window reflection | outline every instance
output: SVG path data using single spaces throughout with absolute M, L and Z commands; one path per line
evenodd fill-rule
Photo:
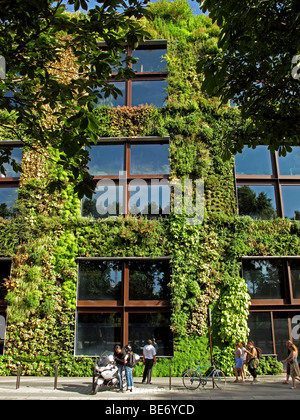
M 169 155 L 169 144 L 132 144 L 131 147 L 130 174 L 135 175 L 164 174 L 170 174 Z
M 170 327 L 170 315 L 167 313 L 129 313 L 129 343 L 132 347 L 134 352 L 141 355 L 143 354 L 143 347 L 147 344 L 147 340 L 151 339 L 156 350 L 157 356 L 173 356 L 173 336 Z
M 290 265 L 291 275 L 292 281 L 293 297 L 296 299 L 300 299 L 300 261 L 295 261 L 291 260 Z
M 300 174 L 300 147 L 298 146 L 296 147 L 292 147 L 292 152 L 288 153 L 285 157 L 282 156 L 278 156 L 279 167 L 280 175 L 299 176 Z
M 20 173 L 15 171 L 11 163 L 4 163 L 3 165 L 5 173 L 5 174 L 0 173 L 0 177 L 3 178 L 19 177 Z M 20 165 L 21 163 L 22 158 L 23 154 L 23 151 L 21 147 L 13 147 L 15 148 L 11 148 L 11 152 L 10 159 L 15 160 L 16 163 Z
M 97 183 L 96 191 L 93 195 L 92 199 L 85 197 L 82 201 L 82 217 L 93 217 L 94 219 L 103 218 L 111 216 L 116 216 L 124 214 L 124 210 L 123 187 L 116 185 L 113 180 L 102 180 Z
M 246 281 L 251 299 L 283 299 L 283 270 L 281 261 L 271 260 L 245 260 L 243 263 L 243 277 Z
M 14 209 L 18 194 L 18 188 L 16 187 L 2 187 L 4 188 L 0 188 L 0 217 L 7 218 L 13 216 L 15 209 Z
M 125 106 L 125 82 L 119 82 L 115 81 L 117 82 L 109 82 L 109 84 L 113 84 L 114 85 L 121 91 L 121 96 L 120 94 L 115 98 L 114 99 L 113 95 L 109 95 L 106 99 L 104 96 L 104 92 L 100 94 L 104 97 L 100 98 L 98 97 L 97 101 L 97 105 L 100 106 L 109 106 L 114 107 L 121 106 Z
M 242 153 L 238 153 L 235 158 L 236 175 L 271 175 L 272 173 L 271 157 L 270 152 L 266 146 L 258 146 L 254 149 L 246 147 L 242 151 Z
M 277 217 L 276 207 L 275 192 L 273 186 L 256 185 L 247 186 L 249 185 L 238 185 L 238 199 L 239 215 L 243 216 L 247 215 L 255 219 L 261 219 L 266 220 L 273 219 Z
M 115 344 L 120 344 L 121 340 L 121 314 L 117 313 L 77 313 L 76 331 L 75 354 L 77 356 L 83 355 L 90 356 L 99 356 L 105 351 L 114 351 Z
M 163 261 L 129 261 L 129 300 L 170 300 L 170 290 L 168 286 L 170 279 L 170 275 L 169 262 Z
M 78 289 L 77 291 L 78 295 L 77 300 L 117 300 L 121 299 L 122 267 L 121 269 L 120 263 L 111 261 L 97 261 L 87 260 L 85 261 L 80 261 L 78 271 Z
M 145 180 L 143 185 L 141 185 L 141 179 L 136 181 L 131 181 L 129 184 L 129 213 L 138 215 L 139 214 L 147 215 L 149 218 L 153 218 L 169 214 L 170 212 L 170 205 L 171 201 L 170 194 L 170 189 L 169 185 L 163 185 L 163 181 L 160 182 L 161 185 L 148 185 Z
M 272 335 L 271 322 L 271 318 L 270 313 L 259 312 L 257 313 L 250 313 L 248 321 L 248 325 L 250 330 L 249 341 L 252 340 L 254 341 L 255 345 L 263 350 L 263 353 L 270 354 L 274 354 Z
M 282 185 L 282 195 L 284 212 L 285 218 L 287 218 L 293 220 L 300 220 L 300 185 L 296 186 L 284 185 Z
M 167 64 L 164 55 L 167 51 L 166 47 L 165 49 L 145 49 L 147 50 L 140 49 L 132 51 L 132 56 L 136 59 L 138 63 L 132 64 L 132 69 L 137 72 L 163 72 L 167 71 Z
M 150 105 L 154 105 L 156 107 L 163 107 L 167 98 L 167 93 L 166 91 L 168 84 L 166 80 L 139 81 L 135 80 L 132 83 L 132 95 L 131 106 L 138 106 L 146 104 Z
M 92 176 L 113 175 L 119 175 L 119 171 L 122 171 L 124 168 L 124 145 L 115 144 L 117 145 L 92 145 L 89 152 L 90 156 L 89 171 Z

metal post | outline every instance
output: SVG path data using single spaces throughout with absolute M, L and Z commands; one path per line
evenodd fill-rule
M 56 363 L 55 368 L 55 372 L 54 385 L 54 389 L 57 389 L 57 385 L 58 373 L 58 366 Z
M 16 389 L 19 389 L 20 385 L 20 380 L 22 369 L 21 363 L 19 363 L 17 373 Z
M 171 364 L 170 363 L 169 370 L 169 390 L 171 390 L 171 382 L 172 368 Z

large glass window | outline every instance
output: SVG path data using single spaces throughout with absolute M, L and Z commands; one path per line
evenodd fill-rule
M 155 218 L 170 214 L 170 186 L 168 180 L 170 172 L 169 157 L 169 143 L 168 138 L 152 138 L 148 142 L 146 138 L 140 139 L 117 139 L 111 143 L 100 143 L 91 147 L 91 161 L 89 165 L 90 171 L 97 183 L 92 199 L 84 198 L 82 202 L 82 215 L 98 218 L 128 214 L 145 215 L 149 218 Z
M 300 220 L 300 185 L 283 185 L 281 186 L 282 192 L 282 196 L 284 212 L 284 217 L 293 220 Z
M 251 260 L 243 260 L 243 276 L 246 281 L 251 299 L 283 299 L 283 273 L 282 262 L 277 260 L 268 260 L 255 259 Z
M 132 69 L 136 72 L 140 73 L 151 72 L 167 72 L 167 63 L 165 57 L 167 50 L 166 48 L 152 49 L 154 48 L 144 49 L 140 48 L 132 51 L 132 56 L 138 61 L 132 65 Z
M 129 343 L 132 347 L 134 352 L 142 355 L 143 348 L 147 343 L 147 339 L 151 339 L 156 349 L 157 356 L 173 356 L 173 336 L 169 326 L 170 324 L 170 315 L 166 313 L 129 313 Z
M 273 344 L 271 322 L 271 318 L 270 313 L 266 312 L 259 312 L 257 313 L 250 313 L 248 320 L 248 326 L 250 330 L 249 339 L 253 341 L 257 347 L 261 348 L 264 354 L 274 354 Z
M 135 77 L 128 80 L 116 80 L 117 74 L 116 75 L 117 68 L 113 69 L 112 77 L 106 82 L 115 84 L 123 94 L 114 99 L 112 96 L 98 100 L 98 105 L 108 105 L 113 107 L 120 106 L 139 106 L 147 104 L 159 107 L 163 107 L 167 98 L 167 73 L 166 54 L 167 50 L 165 41 L 147 41 L 134 50 L 129 46 L 125 47 L 126 53 L 119 56 L 123 61 L 126 56 L 135 58 L 137 62 L 128 65 L 135 73 Z M 105 50 L 105 45 L 101 47 Z
M 292 152 L 286 154 L 288 155 L 285 156 L 279 156 L 278 158 L 280 175 L 295 176 L 300 176 L 300 146 L 295 146 L 297 147 L 292 147 Z
M 270 185 L 238 185 L 237 189 L 238 193 L 238 197 L 239 215 L 243 216 L 247 215 L 255 219 L 259 219 L 266 220 L 273 219 L 277 217 L 275 195 L 274 186 Z
M 272 167 L 270 155 L 270 151 L 268 150 L 267 146 L 257 146 L 256 149 L 252 149 L 245 147 L 242 152 L 237 154 L 235 158 L 235 162 L 236 172 L 237 175 L 272 175 Z
M 112 351 L 116 344 L 126 345 L 132 343 L 141 355 L 143 342 L 150 338 L 155 338 L 157 344 L 160 349 L 158 356 L 169 356 L 172 352 L 172 334 L 170 328 L 170 294 L 168 285 L 170 281 L 169 258 L 131 258 L 111 259 L 95 258 L 91 259 L 79 258 L 78 264 L 77 305 L 76 332 L 75 354 L 95 356 L 106 350 Z
M 92 145 L 89 150 L 90 162 L 88 166 L 89 167 L 89 171 L 92 176 L 118 175 L 120 171 L 124 170 L 124 144 L 113 144 L 103 145 Z
M 10 218 L 14 213 L 15 204 L 18 196 L 18 188 L 16 187 L 12 187 L 8 186 L 11 184 L 0 184 L 0 217 L 6 218 Z
M 76 332 L 75 351 L 75 355 L 98 356 L 106 350 L 113 351 L 115 345 L 121 342 L 121 313 L 78 313 L 76 321 Z
M 129 300 L 170 300 L 170 291 L 168 284 L 170 278 L 169 261 L 129 261 Z
M 85 261 L 80 261 L 78 269 L 78 281 L 77 300 L 117 300 L 121 299 L 122 272 L 122 268 L 118 262 L 108 261 L 103 261 L 83 260 Z
M 235 158 L 235 166 L 237 189 L 238 206 L 240 215 L 248 215 L 254 218 L 258 218 L 266 220 L 276 217 L 284 217 L 293 220 L 300 220 L 300 163 L 300 147 L 296 146 L 292 148 L 292 152 L 283 157 L 277 153 L 270 153 L 266 146 L 261 145 L 253 149 L 245 147 L 242 152 L 237 154 Z
M 131 146 L 130 165 L 130 174 L 135 175 L 170 174 L 169 153 L 169 144 L 134 144 L 134 142 Z
M 296 299 L 300 299 L 300 260 L 291 260 L 290 263 L 290 267 L 292 283 L 293 293 L 293 297 Z

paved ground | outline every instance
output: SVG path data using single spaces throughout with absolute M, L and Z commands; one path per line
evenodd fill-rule
M 152 378 L 152 385 L 141 384 L 141 378 L 134 378 L 135 388 L 134 392 L 119 393 L 114 389 L 106 389 L 100 392 L 96 395 L 92 395 L 92 382 L 91 378 L 74 378 L 58 377 L 57 387 L 54 391 L 54 378 L 46 377 L 21 377 L 19 389 L 16 389 L 16 377 L 0 377 L 0 400 L 102 400 L 109 404 L 115 401 L 124 401 L 132 401 L 136 400 L 151 403 L 155 401 L 187 401 L 195 402 L 198 400 L 262 400 L 300 400 L 300 385 L 299 381 L 295 390 L 288 388 L 292 385 L 281 384 L 286 375 L 280 375 L 276 376 L 267 376 L 259 377 L 259 382 L 253 385 L 250 380 L 243 383 L 234 383 L 234 378 L 227 378 L 227 383 L 224 389 L 221 390 L 213 389 L 210 384 L 203 388 L 199 388 L 193 391 L 189 391 L 184 388 L 181 378 L 171 378 L 171 389 L 169 389 L 169 378 Z

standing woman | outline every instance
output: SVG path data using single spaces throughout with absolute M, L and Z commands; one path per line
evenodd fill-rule
M 243 369 L 243 361 L 242 352 L 240 348 L 240 343 L 236 343 L 235 345 L 236 349 L 235 354 L 235 367 L 234 369 L 236 378 L 234 382 L 238 382 L 238 375 L 240 371 L 240 373 L 242 378 L 242 382 L 244 382 Z
M 248 368 L 250 373 L 253 377 L 253 383 L 257 382 L 257 368 L 259 364 L 259 362 L 256 348 L 255 348 L 253 340 L 248 343 L 248 349 L 250 350 L 246 350 L 247 354 L 247 360 Z
M 298 351 L 297 347 L 293 344 L 290 344 L 289 348 L 290 348 L 291 353 L 287 361 L 290 365 L 290 375 L 292 379 L 293 385 L 291 388 L 292 389 L 296 389 L 296 379 L 299 380 L 300 372 L 299 366 L 298 363 Z

